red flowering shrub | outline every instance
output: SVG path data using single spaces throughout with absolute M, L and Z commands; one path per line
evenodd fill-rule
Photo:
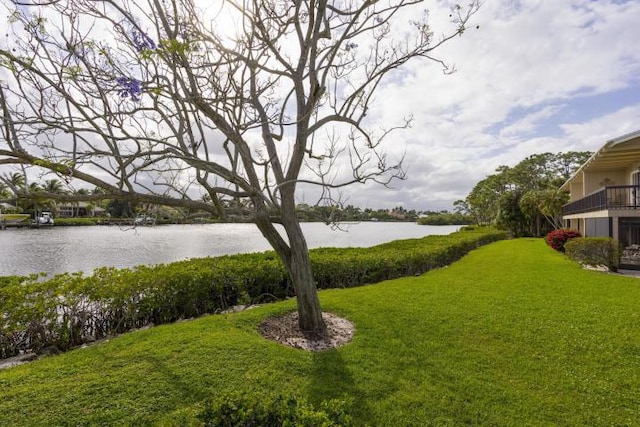
M 561 252 L 565 252 L 564 246 L 567 241 L 572 238 L 581 237 L 581 233 L 575 230 L 565 229 L 559 229 L 551 232 L 546 235 L 545 239 L 546 243 L 554 249 Z

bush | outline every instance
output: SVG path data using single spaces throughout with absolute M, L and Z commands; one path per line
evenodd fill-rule
M 425 216 L 417 219 L 417 225 L 466 225 L 474 223 L 471 217 L 460 213 L 441 212 L 439 213 L 432 213 Z
M 612 238 L 576 238 L 569 241 L 565 244 L 565 250 L 568 257 L 583 264 L 593 266 L 598 266 L 602 265 L 607 267 L 610 271 L 615 271 L 619 268 L 621 254 L 620 245 L 618 241 Z
M 83 217 L 79 218 L 55 218 L 55 226 L 90 226 L 97 225 L 101 219 L 96 217 Z
M 52 345 L 63 351 L 81 344 L 150 324 L 161 324 L 221 311 L 238 304 L 259 303 L 294 296 L 284 267 L 274 252 L 266 252 L 189 260 L 153 266 L 140 266 L 130 269 L 100 268 L 87 278 L 80 273 L 56 275 L 43 282 L 38 276 L 0 278 L 0 359 L 28 352 L 38 352 Z M 504 232 L 479 228 L 444 236 L 429 236 L 419 239 L 400 240 L 369 248 L 324 248 L 309 251 L 318 289 L 352 287 L 398 277 L 420 274 L 450 264 L 475 248 L 506 237 Z
M 269 395 L 232 394 L 221 397 L 207 404 L 205 408 L 198 416 L 205 426 L 226 427 L 256 427 L 269 426 L 326 427 L 341 426 L 348 427 L 352 425 L 352 421 L 347 412 L 348 402 L 333 399 L 322 403 L 320 409 L 315 408 L 303 399 L 293 396 Z
M 563 229 L 559 229 L 550 232 L 546 235 L 545 240 L 548 245 L 552 247 L 555 251 L 565 252 L 565 245 L 568 240 L 577 237 L 581 237 L 581 233 L 575 230 Z

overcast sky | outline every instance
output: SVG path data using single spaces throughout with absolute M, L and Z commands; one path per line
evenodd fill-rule
M 408 64 L 408 71 L 380 91 L 373 106 L 382 120 L 393 121 L 413 113 L 413 127 L 396 135 L 388 150 L 407 150 L 408 178 L 388 189 L 378 186 L 356 186 L 346 191 L 347 202 L 361 207 L 380 208 L 401 205 L 408 209 L 429 210 L 451 209 L 455 200 L 465 198 L 474 185 L 501 165 L 513 166 L 530 154 L 576 150 L 596 150 L 610 139 L 640 129 L 640 0 L 486 0 L 472 22 L 480 28 L 472 29 L 440 50 L 439 56 L 456 65 L 457 73 L 445 76 L 437 65 L 418 61 Z M 430 0 L 425 3 L 426 7 L 438 3 Z

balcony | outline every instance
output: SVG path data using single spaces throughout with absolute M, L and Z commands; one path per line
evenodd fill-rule
M 562 211 L 562 215 L 568 215 L 605 210 L 622 209 L 636 209 L 640 208 L 640 186 L 628 185 L 630 186 L 609 186 L 588 195 L 581 199 L 569 203 L 563 206 Z

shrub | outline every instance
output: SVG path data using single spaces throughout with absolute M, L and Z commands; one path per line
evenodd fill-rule
M 616 271 L 619 266 L 621 252 L 619 242 L 612 238 L 576 238 L 569 241 L 565 244 L 565 250 L 568 257 L 583 264 L 594 266 L 604 265 L 612 271 Z
M 342 426 L 347 427 L 352 425 L 351 416 L 347 413 L 348 406 L 347 402 L 334 399 L 322 403 L 319 409 L 308 403 L 304 399 L 293 396 L 240 394 L 231 394 L 222 396 L 207 404 L 205 408 L 198 416 L 205 426 L 228 427 L 279 426 L 324 427 Z
M 92 226 L 98 224 L 101 218 L 93 217 L 83 217 L 81 218 L 55 218 L 55 226 Z
M 560 229 L 549 232 L 545 238 L 546 243 L 554 249 L 561 252 L 565 252 L 565 243 L 570 239 L 578 237 L 581 237 L 581 233 L 575 230 L 563 229 Z

